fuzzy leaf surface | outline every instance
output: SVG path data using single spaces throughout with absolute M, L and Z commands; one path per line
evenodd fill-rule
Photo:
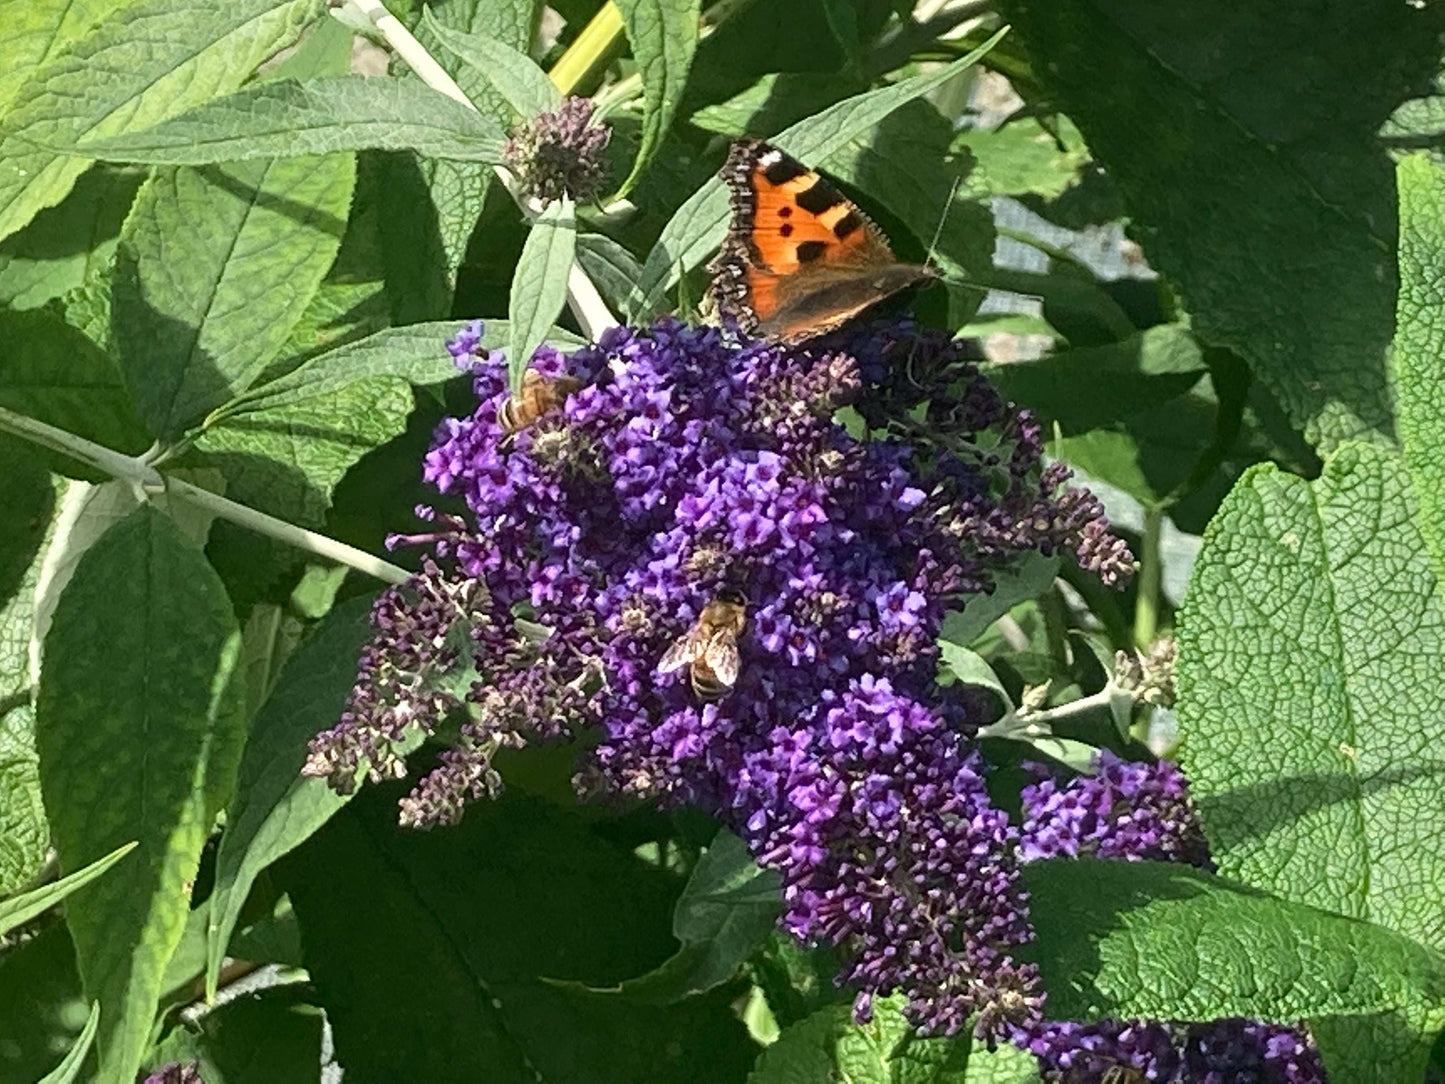
M 1220 872 L 1290 899 L 1376 922 L 1438 949 L 1445 947 L 1445 861 L 1438 845 L 1445 818 L 1440 797 L 1445 765 L 1434 734 L 1445 711 L 1445 604 L 1418 529 L 1407 474 L 1392 454 L 1358 443 L 1340 448 L 1314 483 L 1263 465 L 1244 474 L 1209 525 L 1180 620 L 1177 710 L 1185 739 L 1182 756 Z
M 501 161 L 503 134 L 489 119 L 420 83 L 399 79 L 345 75 L 303 81 L 289 78 L 260 83 L 196 107 L 148 129 L 82 144 L 79 149 L 96 158 L 157 164 L 198 165 L 272 157 L 320 154 L 367 149 L 410 149 L 433 156 L 494 164 Z
M 565 197 L 551 203 L 533 223 L 514 273 L 509 300 L 509 318 L 510 338 L 508 356 L 511 386 L 514 392 L 521 388 L 522 376 L 534 351 L 542 342 L 566 301 L 568 279 L 571 272 L 577 237 L 575 212 L 571 201 Z
M 325 8 L 321 0 L 245 0 L 219 5 L 203 0 L 142 0 L 122 6 L 39 67 L 16 89 L 11 107 L 0 122 L 0 239 L 9 236 L 30 221 L 38 211 L 61 201 L 91 161 L 70 151 L 78 142 L 140 129 L 235 88 Z
M 62 870 L 77 870 L 130 841 L 140 841 L 136 854 L 67 900 L 66 914 L 87 996 L 100 1001 L 99 1081 L 131 1083 L 146 1046 L 167 963 L 179 942 L 190 908 L 190 888 L 212 820 L 231 791 L 245 725 L 239 686 L 230 679 L 239 654 L 239 634 L 225 589 L 202 555 L 161 512 L 144 505 L 86 551 L 59 600 L 46 642 L 36 724 L 43 790 Z
M 1310 442 L 1324 452 L 1351 438 L 1389 443 L 1393 427 L 1385 368 L 1396 304 L 1394 168 L 1376 133 L 1396 106 L 1420 92 L 1437 69 L 1439 12 L 1402 5 L 1388 7 L 1333 0 L 1288 9 L 1260 0 L 1204 0 L 1165 6 L 1146 0 L 1010 0 L 1002 8 L 1039 62 L 1035 69 L 1119 188 L 1150 262 L 1176 283 L 1202 342 L 1231 348 L 1247 360 Z
M 701 5 L 700 0 L 618 0 L 617 6 L 621 13 L 628 39 L 642 79 L 644 104 L 641 139 L 632 169 L 619 190 L 620 195 L 629 192 L 661 144 L 682 96 L 697 45 Z
M 310 158 L 265 159 L 200 168 L 176 167 L 159 169 L 137 198 L 121 243 L 113 289 L 113 322 L 121 366 L 153 433 L 171 438 L 200 420 L 207 412 L 249 387 L 284 344 L 334 260 L 344 230 L 355 178 L 355 162 L 351 154 Z

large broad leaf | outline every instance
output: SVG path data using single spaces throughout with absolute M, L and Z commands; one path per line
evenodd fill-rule
M 1437 948 L 1445 947 L 1445 858 L 1438 844 L 1445 821 L 1440 795 L 1445 773 L 1436 735 L 1445 709 L 1445 602 L 1421 540 L 1405 472 L 1391 454 L 1367 446 L 1346 445 L 1333 455 L 1320 478 L 1310 483 L 1266 465 L 1247 471 L 1209 525 L 1180 621 L 1177 707 L 1184 733 L 1183 764 L 1201 801 L 1202 819 L 1222 872 L 1294 900 L 1368 919 Z
M 301 921 L 307 968 L 334 1029 L 337 1059 L 362 1081 L 392 1079 L 581 1082 L 733 1082 L 742 1078 L 755 1048 L 727 1008 L 731 994 L 723 989 L 662 1008 L 573 992 L 547 980 L 569 979 L 596 985 L 645 970 L 672 950 L 667 921 L 676 884 L 591 828 L 583 819 L 536 800 L 514 798 L 473 806 L 457 829 L 419 833 L 395 827 L 397 787 L 365 790 L 304 846 L 273 867 Z
M 359 653 L 372 632 L 366 618 L 372 598 L 368 596 L 350 600 L 333 609 L 305 645 L 291 658 L 251 729 L 240 766 L 235 797 L 228 808 L 228 821 L 217 859 L 215 887 L 210 902 L 211 918 L 207 938 L 207 990 L 213 996 L 221 962 L 254 879 L 265 867 L 306 840 L 346 802 L 322 780 L 300 776 L 310 738 L 336 724 L 355 678 Z
M 1391 1019 L 1410 1042 L 1393 1051 L 1363 1047 L 1328 1065 L 1331 1079 L 1369 1084 L 1419 1080 L 1434 1036 L 1445 1022 L 1445 958 L 1390 930 L 1280 899 L 1176 864 L 1059 859 L 1032 865 L 1024 872 L 1037 939 L 1029 951 L 1040 965 L 1051 1019 L 1087 1021 L 1106 1018 L 1202 1021 L 1223 1017 L 1243 1017 L 1285 1023 L 1306 1019 L 1331 1027 L 1366 1016 Z
M 245 725 L 238 685 L 229 680 L 240 649 L 235 619 L 223 587 L 203 557 L 165 516 L 146 505 L 116 526 L 85 553 L 57 605 L 46 641 L 36 726 L 43 789 L 62 870 L 77 870 L 132 839 L 140 841 L 137 853 L 67 901 L 67 916 L 87 994 L 102 1003 L 99 1080 L 130 1084 L 145 1049 L 165 968 L 186 924 L 190 888 L 213 817 L 230 793 Z
M 1445 447 L 1441 440 L 1445 427 L 1445 381 L 1441 381 L 1441 361 L 1445 354 L 1445 319 L 1441 319 L 1445 296 L 1445 169 L 1425 155 L 1414 155 L 1400 162 L 1397 173 L 1400 204 L 1399 264 L 1400 278 L 1396 337 L 1392 358 L 1400 438 L 1419 511 L 1419 529 L 1431 554 L 1437 579 L 1445 580 Z
M 776 137 L 776 144 L 806 163 L 820 161 L 840 150 L 898 108 L 960 74 L 988 52 L 1005 31 L 1000 31 L 977 49 L 941 69 L 849 98 L 789 127 Z M 656 310 L 680 271 L 695 269 L 723 241 L 729 216 L 727 192 L 721 180 L 713 177 L 683 203 L 666 225 L 644 264 L 630 311 L 634 320 Z
M 59 202 L 90 162 L 66 151 L 78 141 L 139 129 L 238 86 L 261 62 L 292 39 L 302 26 L 325 8 L 321 0 L 245 0 L 219 5 L 206 0 L 143 0 L 114 9 L 106 20 L 42 65 L 15 91 L 12 107 L 0 122 L 0 239 L 23 227 L 41 209 Z
M 866 1026 L 853 1024 L 849 1005 L 830 1005 L 783 1030 L 778 1039 L 761 1053 L 746 1084 L 803 1084 L 815 1081 L 847 1081 L 851 1084 L 959 1084 L 976 1079 L 965 1075 L 965 1067 L 973 1068 L 968 1039 L 918 1039 L 901 1013 L 901 998 L 875 999 L 873 1018 Z
M 1123 194 L 1151 263 L 1177 282 L 1202 341 L 1231 347 L 1252 365 L 1310 441 L 1325 450 L 1350 437 L 1388 440 L 1392 426 L 1384 366 L 1394 313 L 1395 205 L 1391 162 L 1374 139 L 1381 122 L 1433 74 L 1438 56 L 1438 11 L 1338 0 L 1287 7 L 1261 0 L 1214 0 L 1164 5 L 1145 0 L 1010 0 L 1003 6 L 1034 53 L 1034 70 L 1084 133 L 1093 152 Z
M 419 83 L 397 79 L 346 75 L 302 81 L 287 79 L 264 82 L 204 104 L 145 130 L 83 143 L 77 148 L 92 157 L 122 161 L 194 165 L 281 156 L 375 149 L 412 149 L 434 156 L 496 164 L 501 161 L 503 138 L 499 127 L 475 111 Z
M 0 473 L 0 506 L 5 509 L 6 527 L 0 534 L 0 894 L 12 893 L 27 884 L 43 865 L 50 836 L 42 801 L 34 733 L 33 686 L 31 651 L 35 627 L 36 592 L 63 485 L 20 442 L 5 438 L 0 445 L 7 469 Z
M 693 870 L 674 911 L 673 932 L 683 948 L 650 973 L 601 991 L 648 1003 L 669 1004 L 729 982 L 775 928 L 782 900 L 776 872 L 760 869 L 750 857 L 742 840 L 728 831 L 721 831 Z
M 80 332 L 49 311 L 0 312 L 0 405 L 121 452 L 139 455 L 150 443 L 145 424 L 124 384 L 115 361 Z M 50 457 L 58 468 L 90 478 L 94 471 L 57 454 Z
M 144 175 L 140 169 L 96 165 L 81 176 L 68 196 L 58 205 L 42 211 L 23 229 L 0 242 L 0 303 L 19 309 L 35 308 L 101 276 L 110 266 L 121 227 Z
M 249 387 L 283 345 L 335 257 L 345 225 L 355 177 L 354 157 L 340 156 L 261 160 L 200 169 L 174 168 L 159 170 L 141 191 L 122 240 L 113 290 L 113 322 L 121 364 L 132 392 L 157 437 L 173 437 L 204 417 L 209 410 Z
M 619 191 L 624 194 L 631 189 L 660 145 L 681 99 L 698 41 L 701 0 L 618 0 L 617 6 L 620 11 L 643 84 L 644 108 L 641 138 L 632 170 Z
M 564 197 L 550 204 L 533 223 L 518 262 L 511 286 L 509 305 L 510 338 L 508 356 L 511 386 L 514 392 L 521 388 L 522 376 L 534 351 L 541 343 L 565 303 L 576 244 L 575 212 L 570 200 Z
M 112 12 L 115 6 L 112 0 L 3 0 L 0 4 L 0 33 L 3 37 L 6 62 L 0 73 L 0 112 L 7 108 L 19 87 L 39 66 L 84 32 L 95 22 Z

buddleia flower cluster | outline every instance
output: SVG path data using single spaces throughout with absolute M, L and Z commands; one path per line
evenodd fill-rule
M 1234 1018 L 1198 1023 L 1108 1020 L 1094 1023 L 1036 1023 L 1015 1030 L 1013 1041 L 1037 1057 L 1044 1081 L 1095 1084 L 1134 1080 L 1178 1084 L 1324 1084 L 1327 1078 L 1317 1051 L 1305 1033 L 1292 1027 Z M 1018 846 L 1024 860 L 1088 856 L 1117 859 L 1175 861 L 1210 870 L 1215 869 L 1182 772 L 1170 762 L 1130 763 L 1105 750 L 1096 755 L 1092 773 L 1061 783 L 1046 776 L 1022 791 L 1024 822 Z
M 989 800 L 972 733 L 990 719 L 965 687 L 935 682 L 941 621 L 1033 551 L 1070 554 L 1108 583 L 1129 575 L 1133 558 L 1107 530 L 1097 500 L 1066 486 L 1067 471 L 1044 464 L 1039 425 L 1000 398 L 979 375 L 967 345 L 899 323 L 855 329 L 795 348 L 666 319 L 646 329 L 615 328 L 576 353 L 536 352 L 522 405 L 508 400 L 506 364 L 481 352 L 475 325 L 449 346 L 473 376 L 477 409 L 442 424 L 425 462 L 424 477 L 466 514 L 420 510 L 431 529 L 406 541 L 427 547 L 425 572 L 380 598 L 373 617 L 377 630 L 342 722 L 313 741 L 307 771 L 348 789 L 364 771 L 377 778 L 400 775 L 397 746 L 407 732 L 435 733 L 450 712 L 449 748 L 401 804 L 406 825 L 454 823 L 468 802 L 495 793 L 500 783 L 490 761 L 497 748 L 589 732 L 597 737 L 576 779 L 582 793 L 627 796 L 663 807 L 694 803 L 741 837 L 757 861 L 782 875 L 785 928 L 802 942 L 837 946 L 861 1021 L 875 997 L 902 992 L 911 1022 L 925 1034 L 954 1034 L 972 1018 L 990 1035 L 1038 1018 L 1038 976 L 1011 956 L 1031 935 L 1018 878 L 1016 830 Z M 941 447 L 896 430 L 864 438 L 838 422 L 840 410 L 869 400 L 864 373 L 914 372 L 950 439 Z M 687 667 L 662 673 L 658 663 L 720 596 L 746 600 L 736 676 L 715 698 Z

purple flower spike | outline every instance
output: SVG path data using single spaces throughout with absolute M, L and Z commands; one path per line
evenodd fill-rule
M 1016 832 L 989 800 L 971 735 L 985 721 L 962 690 L 937 686 L 938 636 L 945 613 L 991 585 L 1031 550 L 1113 553 L 1096 506 L 1062 488 L 1063 471 L 1043 464 L 1038 428 L 979 379 L 966 345 L 898 323 L 852 329 L 791 349 L 667 319 L 644 331 L 617 327 L 570 356 L 539 349 L 532 367 L 572 388 L 556 407 L 510 432 L 499 419 L 508 377 L 500 358 L 478 358 L 471 328 L 451 344 L 473 374 L 477 409 L 442 423 L 423 467 L 426 480 L 467 509 L 463 519 L 422 511 L 434 530 L 404 540 L 429 547 L 425 573 L 377 602 L 377 630 L 343 720 L 313 741 L 308 769 L 345 791 L 361 776 L 399 776 L 401 743 L 457 715 L 459 736 L 400 806 L 406 825 L 453 823 L 467 802 L 495 794 L 502 783 L 491 764 L 497 748 L 591 731 L 598 737 L 577 779 L 582 792 L 633 796 L 662 806 L 696 803 L 744 839 L 756 860 L 782 874 L 785 928 L 801 941 L 837 946 L 860 1020 L 876 998 L 902 992 L 908 1017 L 923 1033 L 950 1034 L 970 1025 L 995 1037 L 1039 1019 L 1038 975 L 1009 956 L 1031 936 L 1018 878 Z M 949 370 L 953 397 L 945 451 L 898 433 L 860 441 L 832 419 L 841 406 L 868 403 L 864 370 L 904 366 L 915 351 Z M 699 676 L 696 661 L 658 666 L 718 596 L 745 599 L 745 621 L 729 626 L 726 652 Z

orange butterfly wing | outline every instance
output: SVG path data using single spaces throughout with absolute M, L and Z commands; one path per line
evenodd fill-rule
M 733 319 L 746 331 L 796 343 L 837 327 L 884 298 L 933 274 L 930 269 L 898 262 L 881 231 L 836 187 L 783 152 L 759 140 L 735 143 L 721 174 L 729 187 L 734 219 L 728 237 L 710 269 L 714 272 L 713 295 L 720 313 Z

